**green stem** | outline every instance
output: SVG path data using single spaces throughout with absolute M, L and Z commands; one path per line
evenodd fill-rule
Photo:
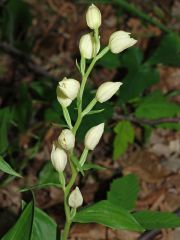
M 73 134 L 76 135 L 76 133 L 81 123 L 82 119 L 82 113 L 78 111 L 78 117 L 76 122 L 72 130 Z
M 110 50 L 109 46 L 106 46 L 96 57 L 96 61 L 97 61 L 101 58 Z
M 104 56 L 109 50 L 109 46 L 108 46 L 104 48 L 98 55 L 94 57 L 86 72 L 82 78 L 82 81 L 79 94 L 78 99 L 78 117 L 76 122 L 74 126 L 72 132 L 73 130 L 74 135 L 75 135 L 81 123 L 83 117 L 82 110 L 82 100 L 85 86 L 88 78 L 94 66 L 97 61 L 98 60 Z M 95 104 L 95 100 L 93 98 L 93 100 Z
M 82 114 L 82 101 L 84 90 L 87 80 L 88 77 L 96 62 L 96 56 L 92 61 L 83 77 L 82 76 L 82 81 L 79 94 L 78 99 L 78 117 L 76 122 L 73 128 L 72 132 L 73 132 L 75 136 L 76 134 L 76 133 L 81 123 L 83 117 Z
M 103 56 L 106 54 L 109 49 L 109 47 L 105 47 L 98 55 L 94 57 L 86 72 L 81 71 L 83 75 L 82 77 L 82 81 L 77 101 L 78 112 L 78 116 L 75 124 L 73 128 L 70 121 L 70 117 L 68 113 L 67 109 L 63 109 L 63 112 L 65 116 L 65 118 L 70 128 L 74 134 L 75 135 L 80 125 L 84 115 L 88 113 L 94 106 L 96 104 L 97 100 L 94 98 L 85 109 L 86 110 L 82 111 L 82 100 L 85 86 L 88 78 L 97 60 L 98 60 Z M 69 158 L 70 158 L 70 162 L 71 170 L 72 174 L 69 183 L 64 188 L 64 204 L 66 219 L 64 230 L 62 231 L 62 235 L 61 239 L 63 240 L 67 240 L 69 232 L 73 217 L 71 214 L 70 208 L 68 204 L 68 199 L 71 189 L 73 186 L 75 182 L 78 172 L 73 163 L 71 159 L 71 157 L 73 153 L 70 153 Z M 87 157 L 88 152 L 89 151 L 85 148 L 82 154 L 80 161 L 82 165 L 83 165 Z M 83 59 L 82 58 L 81 66 L 81 70 L 84 70 L 85 66 L 83 65 L 85 64 Z
M 61 239 L 63 240 L 67 240 L 68 238 L 70 227 L 72 222 L 70 221 L 66 221 L 64 230 L 63 230 L 62 234 L 63 234 Z
M 81 106 L 82 108 L 82 100 L 85 86 L 90 73 L 91 73 L 92 70 L 97 60 L 95 56 L 92 61 L 87 70 L 82 79 L 82 82 L 79 95 Z
M 70 163 L 72 174 L 71 178 L 69 182 L 64 191 L 64 207 L 65 209 L 66 221 L 64 229 L 62 233 L 62 240 L 67 240 L 67 239 L 69 232 L 72 221 L 71 215 L 70 208 L 68 204 L 68 199 L 70 192 L 71 189 L 74 184 L 75 181 L 77 176 L 77 171 L 72 162 L 70 160 Z

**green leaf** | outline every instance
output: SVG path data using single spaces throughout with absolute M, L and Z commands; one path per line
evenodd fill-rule
M 122 103 L 126 102 L 142 95 L 144 90 L 148 88 L 159 81 L 159 74 L 156 69 L 143 65 L 141 65 L 141 67 L 135 71 L 129 71 L 129 72 L 125 78 L 123 80 L 123 84 L 120 89 L 119 92 L 119 102 Z
M 92 169 L 98 170 L 102 170 L 106 169 L 106 168 L 96 164 L 90 163 L 85 163 L 83 166 L 83 170 L 86 170 L 84 171 Z
M 133 126 L 132 125 L 129 121 L 121 121 L 115 126 L 114 131 L 116 134 L 113 145 L 113 157 L 115 160 L 120 156 L 124 154 L 128 147 L 128 144 L 134 142 L 134 135 L 135 135 Z
M 115 206 L 115 205 L 108 201 L 101 201 L 89 207 L 83 209 L 77 213 L 73 221 L 75 222 L 86 223 L 93 222 L 101 224 L 114 229 L 122 229 L 134 231 L 142 231 L 144 230 L 141 226 L 133 217 L 128 211 L 120 207 Z
M 61 108 L 59 103 L 58 103 L 56 99 L 52 104 L 53 105 L 49 107 L 51 108 L 47 108 L 44 113 L 44 119 L 49 122 L 52 122 L 65 124 L 65 121 L 64 120 L 62 108 Z
M 158 47 L 151 56 L 148 61 L 148 63 L 152 64 L 156 64 L 161 63 L 166 65 L 179 66 L 180 66 L 180 54 L 179 56 L 180 48 L 180 40 L 179 36 L 175 33 L 170 33 L 163 38 L 159 46 Z
M 32 190 L 34 190 L 38 189 L 38 190 L 43 188 L 52 187 L 53 186 L 58 188 L 62 185 L 58 184 L 52 183 L 45 183 L 43 184 L 39 184 L 27 187 L 20 190 L 20 192 L 24 192 Z
M 142 67 L 143 54 L 141 49 L 136 47 L 133 47 L 128 49 L 120 55 L 122 60 L 122 66 L 127 67 L 129 71 L 133 72 L 137 72 L 137 70 L 141 69 L 139 68 L 143 68 Z
M 165 212 L 157 212 L 145 211 L 141 211 L 133 214 L 133 215 L 136 219 L 145 229 L 149 230 L 165 228 L 171 228 L 180 227 L 180 216 L 179 218 L 176 214 Z
M 101 110 L 94 110 L 90 111 L 87 115 L 91 115 L 95 114 L 100 113 L 105 110 L 103 109 L 99 109 Z
M 139 185 L 138 178 L 134 175 L 130 174 L 121 178 L 116 179 L 112 182 L 110 190 L 108 193 L 108 200 L 110 201 L 117 206 L 119 206 L 128 210 L 130 210 L 134 209 L 138 194 L 139 190 Z
M 8 232 L 1 240 L 31 240 L 32 228 L 34 216 L 34 203 L 32 202 L 30 202 L 25 208 L 16 223 Z
M 8 137 L 8 131 L 11 119 L 12 119 L 12 114 L 9 107 L 7 107 L 0 110 L 0 153 L 1 153 L 5 152 L 9 144 Z
M 50 240 L 54 240 L 58 239 L 56 237 L 57 224 L 53 221 L 53 219 L 48 216 L 45 212 L 38 208 L 35 208 L 35 213 L 33 227 L 31 240 Z
M 51 162 L 49 161 L 43 168 L 40 172 L 38 180 L 38 184 L 42 185 L 43 184 L 55 184 L 59 185 L 59 177 L 58 173 L 53 167 Z
M 158 124 L 157 127 L 161 128 L 172 129 L 176 130 L 180 130 L 180 126 L 179 122 L 175 123 L 166 123 Z
M 51 82 L 46 79 L 46 81 L 38 80 L 40 81 L 35 81 L 31 82 L 30 86 L 31 90 L 33 93 L 33 99 L 40 99 L 47 102 L 53 102 L 55 95 L 54 97 L 55 87 L 52 86 L 52 82 Z
M 1 157 L 3 156 L 0 156 L 0 170 L 10 175 L 12 175 L 18 177 L 22 177 L 22 176 L 12 169 L 10 165 Z
M 157 91 L 149 95 L 149 96 L 142 98 L 142 101 L 141 101 L 139 106 L 136 109 L 135 114 L 137 118 L 141 118 L 154 119 L 166 117 L 172 117 L 176 115 L 180 112 L 180 107 L 176 104 L 169 101 L 161 92 Z
M 118 54 L 114 54 L 109 51 L 106 55 L 102 56 L 104 57 L 102 58 L 98 61 L 98 64 L 109 69 L 114 69 L 120 66 L 120 62 L 121 64 Z

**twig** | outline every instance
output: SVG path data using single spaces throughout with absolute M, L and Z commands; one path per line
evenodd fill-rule
M 137 5 L 130 3 L 124 0 L 112 0 L 111 3 L 121 7 L 122 8 L 126 11 L 135 16 L 138 17 L 151 24 L 158 27 L 158 28 L 167 33 L 170 33 L 171 31 L 170 29 L 163 24 L 158 21 L 154 18 L 145 13 L 137 7 Z M 95 0 L 95 2 L 100 3 L 107 3 L 107 1 L 101 0 Z M 83 3 L 85 2 L 83 1 L 79 1 Z M 92 1 L 87 1 L 90 2 Z
M 119 5 L 127 11 L 131 13 L 131 14 L 136 16 L 144 20 L 145 21 L 149 22 L 151 24 L 156 26 L 163 31 L 168 33 L 172 31 L 169 29 L 164 25 L 159 22 L 155 19 L 151 17 L 147 14 L 142 11 L 135 5 L 131 3 L 126 2 L 128 1 L 120 0 L 113 0 L 113 4 L 114 3 L 118 5 Z
M 143 119 L 137 118 L 131 115 L 127 116 L 123 115 L 120 115 L 116 113 L 114 115 L 114 119 L 117 120 L 127 120 L 132 122 L 135 123 L 142 125 L 146 124 L 147 125 L 153 126 L 164 123 L 180 123 L 180 117 L 168 118 L 152 119 L 153 120 L 147 119 Z
M 23 64 L 31 71 L 35 74 L 51 79 L 55 81 L 58 81 L 58 78 L 50 74 L 42 67 L 36 64 L 33 59 L 26 54 L 10 45 L 9 44 L 4 42 L 0 42 L 0 50 L 1 50 L 8 54 L 12 56 L 18 61 Z
M 138 239 L 139 240 L 152 240 L 162 231 L 160 230 L 151 230 L 153 231 L 148 231 L 142 234 Z M 174 213 L 178 215 L 179 217 L 180 215 L 180 209 L 177 209 Z

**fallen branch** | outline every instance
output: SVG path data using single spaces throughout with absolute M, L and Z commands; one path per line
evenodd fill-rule
M 50 74 L 42 67 L 36 64 L 32 57 L 31 57 L 19 50 L 15 48 L 9 44 L 4 42 L 0 42 L 0 50 L 1 50 L 8 54 L 12 56 L 19 62 L 22 64 L 23 64 L 32 72 L 37 75 L 38 75 L 51 79 L 55 81 L 58 81 L 58 78 Z
M 144 124 L 146 125 L 155 126 L 159 124 L 166 123 L 180 123 L 180 117 L 168 118 L 152 119 L 153 120 L 149 119 L 143 119 L 137 118 L 131 115 L 127 116 L 123 115 L 120 115 L 116 113 L 114 116 L 114 120 L 127 120 L 140 125 L 144 125 Z

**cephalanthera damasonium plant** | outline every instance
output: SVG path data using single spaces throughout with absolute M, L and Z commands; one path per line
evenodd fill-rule
M 103 135 L 105 123 L 102 123 L 89 129 L 84 138 L 84 149 L 78 161 L 74 153 L 75 142 L 76 134 L 83 119 L 93 108 L 97 102 L 102 103 L 108 101 L 119 89 L 122 84 L 121 82 L 104 82 L 97 90 L 95 96 L 89 104 L 83 110 L 82 106 L 83 100 L 83 95 L 87 80 L 96 62 L 101 58 L 109 51 L 116 54 L 134 45 L 137 41 L 130 37 L 130 33 L 123 31 L 115 31 L 110 37 L 108 45 L 101 50 L 100 42 L 99 29 L 101 22 L 101 12 L 95 5 L 91 5 L 88 9 L 86 15 L 86 21 L 88 26 L 92 31 L 82 36 L 79 43 L 79 48 L 81 56 L 80 64 L 76 63 L 81 75 L 81 81 L 65 77 L 59 83 L 57 87 L 57 99 L 63 110 L 64 117 L 68 126 L 67 129 L 62 130 L 57 140 L 53 144 L 51 155 L 52 166 L 58 171 L 60 178 L 60 182 L 62 189 L 64 192 L 64 205 L 66 220 L 64 229 L 62 230 L 61 239 L 64 240 L 68 238 L 70 227 L 76 215 L 78 209 L 83 203 L 83 197 L 79 188 L 74 185 L 78 172 L 82 172 L 85 163 L 89 152 L 94 150 Z M 70 106 L 73 100 L 77 100 L 77 119 L 74 125 L 72 124 L 71 117 L 68 111 L 68 106 Z M 66 166 L 69 161 L 71 169 L 71 177 L 68 182 L 65 173 Z M 86 59 L 91 60 L 90 64 L 87 67 Z

